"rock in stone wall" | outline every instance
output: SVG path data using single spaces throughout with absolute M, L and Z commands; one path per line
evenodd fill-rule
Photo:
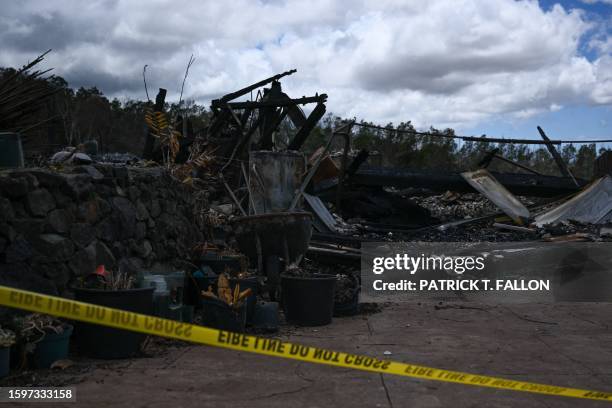
M 40 169 L 25 169 L 0 172 L 0 284 L 63 295 L 69 290 L 70 283 L 79 277 L 92 272 L 99 263 L 111 269 L 121 268 L 130 272 L 173 265 L 179 259 L 187 257 L 189 249 L 203 238 L 193 220 L 193 196 L 189 188 L 171 179 L 163 168 L 135 168 L 100 165 L 71 167 L 69 174 Z

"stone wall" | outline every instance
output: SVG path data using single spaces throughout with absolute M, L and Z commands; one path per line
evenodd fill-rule
M 61 173 L 42 169 L 25 169 L 0 172 L 0 283 L 53 294 L 67 295 L 72 281 L 95 270 L 96 265 L 103 264 L 108 268 L 119 268 L 133 273 L 139 270 L 158 270 L 176 263 L 177 259 L 186 259 L 189 249 L 203 238 L 195 224 L 193 214 L 194 199 L 189 187 L 174 181 L 163 168 L 136 168 L 101 165 L 75 167 Z

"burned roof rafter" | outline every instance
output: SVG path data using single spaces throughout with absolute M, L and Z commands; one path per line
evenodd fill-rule
M 289 143 L 288 150 L 299 150 L 313 129 L 326 112 L 327 95 L 317 93 L 313 96 L 304 96 L 300 98 L 291 98 L 283 92 L 279 79 L 295 73 L 294 69 L 270 77 L 219 98 L 212 101 L 211 106 L 214 116 L 207 133 L 208 138 L 216 138 L 226 129 L 236 140 L 231 156 L 230 161 L 248 145 L 257 131 L 259 138 L 259 149 L 272 149 L 274 144 L 273 134 L 287 117 L 297 130 L 295 135 Z M 268 84 L 271 86 L 257 91 L 257 101 L 232 101 Z M 299 105 L 315 103 L 315 107 L 309 115 L 305 115 Z
M 281 78 L 290 75 L 298 71 L 295 69 L 293 69 L 273 76 L 253 84 L 234 92 L 227 94 L 220 98 L 212 101 L 211 106 L 214 110 L 221 107 L 226 103 L 239 97 L 247 94 L 256 89 L 264 86 L 272 82 L 277 81 Z
M 296 105 L 301 105 L 313 103 L 324 103 L 327 99 L 327 94 L 318 94 L 314 96 L 297 98 L 293 99 L 292 98 L 286 99 L 283 98 L 258 101 L 232 102 L 226 104 L 233 109 L 248 109 L 246 108 L 255 109 L 269 107 L 284 107 Z

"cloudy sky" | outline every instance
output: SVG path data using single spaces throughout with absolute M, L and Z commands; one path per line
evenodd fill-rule
M 178 1 L 94 0 L 4 1 L 0 18 L 0 66 L 18 66 L 50 47 L 54 50 L 45 62 L 74 87 L 95 85 L 109 96 L 143 98 L 142 67 L 147 64 L 149 89 L 168 88 L 171 99 L 177 99 L 186 63 L 192 53 L 196 58 L 186 85 L 185 96 L 207 104 L 213 98 L 292 67 L 299 71 L 283 81 L 284 90 L 293 97 L 323 93 L 329 94 L 328 110 L 345 117 L 356 117 L 383 124 L 411 120 L 420 128 L 452 126 L 461 133 L 511 137 L 537 137 L 535 126 L 540 123 L 553 137 L 612 138 L 612 0 L 550 0 L 532 1 L 496 0 L 321 0 L 299 1 L 288 0 Z

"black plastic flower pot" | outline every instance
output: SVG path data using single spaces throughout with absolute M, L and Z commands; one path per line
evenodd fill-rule
M 351 316 L 356 315 L 359 311 L 359 291 L 357 290 L 349 301 L 343 302 L 334 302 L 334 309 L 333 313 L 334 317 Z
M 288 321 L 303 326 L 317 326 L 331 324 L 334 306 L 334 295 L 336 276 L 327 274 L 314 274 L 307 277 L 281 276 L 282 304 Z
M 268 332 L 277 332 L 279 328 L 279 318 L 278 314 L 279 306 L 278 302 L 259 302 L 255 304 L 252 326 L 256 329 Z
M 3 347 L 1 348 L 0 349 L 0 378 L 5 377 L 9 374 L 10 370 L 10 347 Z
M 75 322 L 75 329 L 76 341 L 81 352 L 90 356 L 103 359 L 116 359 L 132 357 L 140 354 L 142 344 L 146 338 L 145 334 L 81 322 Z M 78 288 L 74 288 L 76 300 L 84 302 L 143 314 L 152 315 L 153 311 L 153 295 L 154 287 L 112 291 Z
M 247 306 L 246 315 L 246 323 L 252 323 L 253 315 L 255 310 L 255 306 L 257 302 L 258 284 L 258 280 L 256 276 L 251 276 L 244 278 L 230 278 L 230 285 L 233 293 L 233 290 L 238 282 L 240 293 L 247 289 L 251 289 L 252 292 L 247 299 L 246 308 Z
M 32 358 L 32 362 L 36 368 L 50 368 L 52 364 L 56 361 L 68 358 L 70 340 L 73 330 L 73 325 L 65 324 L 61 333 L 49 332 L 46 333 L 43 339 L 36 343 Z
M 193 322 L 195 307 L 191 305 L 182 305 L 181 320 L 183 322 L 187 323 L 191 323 Z
M 238 309 L 234 309 L 221 300 L 207 297 L 202 297 L 202 324 L 205 326 L 222 330 L 237 332 L 244 332 L 246 321 L 246 304 L 244 304 Z

